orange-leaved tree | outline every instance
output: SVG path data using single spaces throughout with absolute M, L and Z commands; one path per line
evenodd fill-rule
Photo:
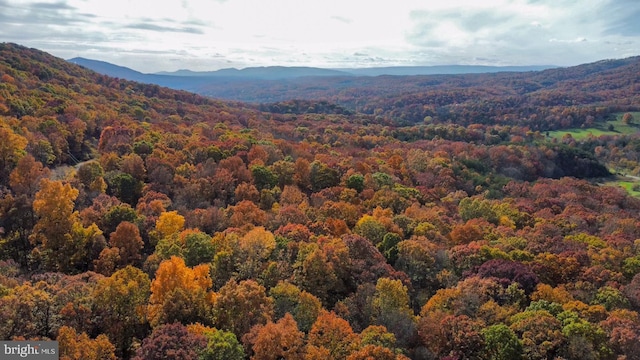
M 56 339 L 59 343 L 60 359 L 65 360 L 83 359 L 90 360 L 116 360 L 114 352 L 115 348 L 106 336 L 102 334 L 95 339 L 91 340 L 85 332 L 78 334 L 74 328 L 64 326 L 59 329 L 58 336 Z
M 255 325 L 245 337 L 253 352 L 251 359 L 258 360 L 275 360 L 280 359 L 303 360 L 304 333 L 298 330 L 297 324 L 291 314 L 287 313 L 284 317 L 279 320 L 275 323 L 269 322 L 265 325 Z
M 206 324 L 211 322 L 209 316 L 212 299 L 212 293 L 209 292 L 212 282 L 207 265 L 199 265 L 192 268 L 187 267 L 183 259 L 173 255 L 169 260 L 162 261 L 157 269 L 155 278 L 151 284 L 151 295 L 149 299 L 149 319 L 152 326 L 179 321 L 187 323 L 201 322 Z
M 354 333 L 349 323 L 332 312 L 323 311 L 318 317 L 311 329 L 308 335 L 308 345 L 319 348 L 323 347 L 329 350 L 330 356 L 336 360 L 341 360 L 345 359 L 353 352 L 359 348 L 360 344 L 360 339 L 358 334 Z

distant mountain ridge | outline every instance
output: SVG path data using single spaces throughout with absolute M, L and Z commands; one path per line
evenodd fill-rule
M 351 76 L 350 72 L 336 70 L 311 67 L 295 67 L 273 66 L 267 67 L 250 67 L 242 69 L 228 68 L 215 71 L 200 72 L 188 70 L 179 70 L 175 72 L 160 72 L 155 74 L 160 75 L 171 76 L 216 77 L 250 78 L 272 80 L 301 77 L 332 76 Z
M 539 71 L 558 67 L 551 65 L 519 66 L 493 66 L 471 65 L 438 65 L 434 66 L 404 66 L 357 68 L 343 68 L 331 69 L 311 67 L 290 67 L 280 66 L 250 67 L 242 69 L 228 68 L 215 71 L 200 72 L 184 69 L 173 72 L 158 72 L 157 75 L 180 76 L 238 77 L 246 77 L 272 80 L 289 78 L 323 76 L 370 76 L 393 75 L 403 76 L 445 74 L 465 74 L 507 72 L 518 72 Z
M 129 68 L 113 64 L 108 62 L 96 60 L 88 59 L 80 57 L 75 57 L 66 61 L 74 64 L 79 65 L 102 74 L 134 81 L 140 81 L 147 75 Z
M 188 77 L 193 78 L 204 77 L 211 78 L 276 80 L 303 77 L 367 76 L 395 75 L 400 76 L 422 75 L 471 74 L 505 72 L 518 72 L 539 71 L 558 67 L 551 65 L 517 66 L 452 65 L 420 66 L 403 66 L 360 68 L 346 68 L 330 69 L 314 67 L 297 67 L 275 66 L 249 67 L 241 69 L 227 68 L 214 71 L 195 71 L 184 69 L 172 72 L 144 73 L 125 67 L 102 61 L 76 57 L 67 61 L 77 64 L 106 75 L 137 81 L 142 81 L 153 79 L 157 76 Z
M 102 61 L 78 57 L 66 60 L 67 61 L 104 75 L 127 80 L 163 86 L 174 89 L 181 90 L 195 91 L 198 87 L 210 82 L 210 77 L 196 76 L 173 76 L 158 74 L 150 74 L 139 72 L 129 68 Z
M 494 93 L 502 93 L 508 89 L 509 94 L 521 96 L 539 91 L 570 87 L 585 98 L 593 99 L 608 86 L 613 86 L 609 78 L 613 76 L 616 82 L 615 88 L 624 88 L 622 83 L 636 77 L 633 68 L 640 66 L 640 56 L 623 59 L 611 59 L 569 67 L 524 66 L 510 67 L 453 65 L 445 66 L 370 68 L 354 69 L 326 69 L 303 67 L 262 67 L 239 69 L 225 69 L 209 72 L 200 72 L 181 70 L 171 73 L 146 74 L 124 67 L 105 62 L 80 58 L 75 58 L 68 61 L 105 75 L 138 82 L 157 85 L 179 90 L 184 90 L 212 98 L 253 103 L 268 103 L 292 100 L 324 100 L 334 102 L 351 109 L 357 109 L 362 100 L 373 92 L 382 98 L 392 98 L 405 94 L 423 94 L 441 90 L 454 91 L 464 88 L 478 87 Z M 625 72 L 626 77 L 617 76 Z M 589 101 L 578 99 L 580 103 Z

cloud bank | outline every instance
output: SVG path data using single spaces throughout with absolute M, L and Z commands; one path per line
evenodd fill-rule
M 603 0 L 581 1 L 555 0 L 494 0 L 490 1 L 452 0 L 441 2 L 410 0 L 399 2 L 372 2 L 356 0 L 311 0 L 302 2 L 289 0 L 200 0 L 173 2 L 112 0 L 108 2 L 100 0 L 0 0 L 0 40 L 38 48 L 64 58 L 80 56 L 113 62 L 145 72 L 187 68 L 195 70 L 214 70 L 219 68 L 276 65 L 294 66 L 355 67 L 406 65 L 475 64 L 490 65 L 573 65 L 608 58 L 621 58 L 640 54 L 640 2 L 633 0 Z

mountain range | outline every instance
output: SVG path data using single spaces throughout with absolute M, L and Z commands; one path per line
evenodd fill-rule
M 194 71 L 186 69 L 171 72 L 143 73 L 132 69 L 107 62 L 79 57 L 75 57 L 67 61 L 77 64 L 106 75 L 132 80 L 156 79 L 156 76 L 188 77 L 229 78 L 257 79 L 270 80 L 286 79 L 303 77 L 360 76 L 371 76 L 392 75 L 401 76 L 447 74 L 472 74 L 506 72 L 518 72 L 539 71 L 558 67 L 551 65 L 515 66 L 452 65 L 420 66 L 404 66 L 330 69 L 314 67 L 297 67 L 275 66 L 248 67 L 243 69 L 227 68 L 214 71 Z
M 328 69 L 313 67 L 286 67 L 282 66 L 250 67 L 242 69 L 231 68 L 201 72 L 184 69 L 172 72 L 144 73 L 125 67 L 102 61 L 76 57 L 66 61 L 76 64 L 105 75 L 133 81 L 154 84 L 180 90 L 185 90 L 216 97 L 220 97 L 235 100 L 250 100 L 227 95 L 220 93 L 210 93 L 212 89 L 218 86 L 250 86 L 267 81 L 275 81 L 279 82 L 313 78 L 350 78 L 386 76 L 443 75 L 476 74 L 483 74 L 509 72 L 526 72 L 539 71 L 557 67 L 550 65 L 528 66 L 488 66 L 466 65 L 412 66 Z

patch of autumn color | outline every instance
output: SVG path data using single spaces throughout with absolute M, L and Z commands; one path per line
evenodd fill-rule
M 167 324 L 156 327 L 150 335 L 146 337 L 136 352 L 136 356 L 131 359 L 137 360 L 162 360 L 166 359 L 195 360 L 201 359 L 200 354 L 207 348 L 207 340 L 205 336 L 194 334 L 188 331 L 183 324 L 176 322 L 177 323 Z
M 474 219 L 468 221 L 463 225 L 458 225 L 453 228 L 450 233 L 451 239 L 455 245 L 463 244 L 468 244 L 474 241 L 478 241 L 483 239 L 483 232 L 481 228 L 475 223 Z
M 276 247 L 275 236 L 271 232 L 260 226 L 252 229 L 239 239 L 239 245 L 241 250 L 249 254 L 249 257 L 260 259 L 267 259 Z
M 387 278 L 381 278 L 377 281 L 376 288 L 376 292 L 373 301 L 373 307 L 381 314 L 386 314 L 392 312 L 398 312 L 410 314 L 414 314 L 409 307 L 409 296 L 407 287 L 399 280 L 394 280 Z
M 541 283 L 536 286 L 536 290 L 531 294 L 531 301 L 545 300 L 549 302 L 554 302 L 563 305 L 574 300 L 572 295 L 561 285 L 554 288 L 546 284 Z
M 131 350 L 132 342 L 137 330 L 147 322 L 146 307 L 150 292 L 150 281 L 148 275 L 139 269 L 132 266 L 128 266 L 117 271 L 112 275 L 98 281 L 92 294 L 96 308 L 95 314 L 100 316 L 101 320 L 99 327 L 103 333 L 107 334 L 116 347 L 118 356 L 128 355 Z
M 349 323 L 332 312 L 322 311 L 313 325 L 308 335 L 308 344 L 319 348 L 323 347 L 329 350 L 331 358 L 338 360 L 344 360 L 354 351 L 359 348 L 360 340 L 358 334 L 354 333 Z
M 253 352 L 251 360 L 275 360 L 282 359 L 303 360 L 304 333 L 298 330 L 297 324 L 291 314 L 287 313 L 284 317 L 277 321 L 276 323 L 270 322 L 264 325 L 258 325 L 254 326 L 244 339 L 250 345 Z
M 206 294 L 213 284 L 209 273 L 209 269 L 208 265 L 199 265 L 193 268 L 187 267 L 183 259 L 178 257 L 173 256 L 168 260 L 163 261 L 156 272 L 155 277 L 151 284 L 151 295 L 149 299 L 149 317 L 152 324 L 159 321 L 161 314 L 159 313 L 164 303 L 175 290 L 181 290 L 188 295 Z
M 378 206 L 372 211 L 372 216 L 382 224 L 384 225 L 387 232 L 393 232 L 402 235 L 402 231 L 398 225 L 393 222 L 394 211 L 389 208 L 383 208 Z
M 364 214 L 358 221 L 353 229 L 353 232 L 369 240 L 375 245 L 379 244 L 382 240 L 386 232 L 385 226 L 377 219 L 373 216 Z
M 519 310 L 516 306 L 504 305 L 502 306 L 493 300 L 489 300 L 481 305 L 480 306 L 477 311 L 477 318 L 482 320 L 488 325 L 492 324 L 507 323 L 510 317 L 516 314 Z
M 123 221 L 117 226 L 116 231 L 110 234 L 109 245 L 119 249 L 119 254 L 122 266 L 123 265 L 131 264 L 141 259 L 140 251 L 141 251 L 144 245 L 138 228 L 135 224 L 125 221 Z
M 307 345 L 305 349 L 304 360 L 334 360 L 331 354 L 330 350 L 325 347 L 321 346 Z
M 207 333 L 209 333 L 217 331 L 216 329 L 208 326 L 206 326 L 200 323 L 194 323 L 192 324 L 188 324 L 186 327 L 188 332 L 198 335 L 204 335 Z
M 563 304 L 563 310 L 567 311 L 571 311 L 577 313 L 581 317 L 586 319 L 591 322 L 596 323 L 605 319 L 608 315 L 608 313 L 604 306 L 600 305 L 588 305 L 581 301 L 576 300 Z
M 167 212 L 161 213 L 156 223 L 156 230 L 160 233 L 162 237 L 167 237 L 171 235 L 176 234 L 182 230 L 184 226 L 185 222 L 185 218 L 176 211 Z
M 276 319 L 284 317 L 287 313 L 291 314 L 301 330 L 307 333 L 316 320 L 322 308 L 322 305 L 319 299 L 313 295 L 305 291 L 301 291 L 296 285 L 281 281 L 275 287 L 271 288 L 269 295 L 274 301 L 274 315 Z
M 54 181 L 44 178 L 40 185 L 41 189 L 36 193 L 33 208 L 39 219 L 30 238 L 33 243 L 40 246 L 44 262 L 48 268 L 64 272 L 83 269 L 81 264 L 85 263 L 86 245 L 95 241 L 95 237 L 101 237 L 102 233 L 95 224 L 85 229 L 79 222 L 78 212 L 74 211 L 75 201 L 80 192 L 69 184 L 64 184 L 59 181 Z
M 385 326 L 377 325 L 370 325 L 361 332 L 361 346 L 372 345 L 385 347 L 389 349 L 395 349 L 396 342 L 396 338 L 394 334 L 389 332 Z
M 108 337 L 103 334 L 99 335 L 96 339 L 90 339 L 86 333 L 77 334 L 74 328 L 63 326 L 58 331 L 58 335 L 56 339 L 59 345 L 59 355 L 61 360 L 73 360 L 77 359 L 90 360 L 116 360 L 115 352 L 115 347 L 109 341 Z
M 265 324 L 273 318 L 273 299 L 267 297 L 265 288 L 252 279 L 238 282 L 233 279 L 227 282 L 216 294 L 214 302 L 213 311 L 214 321 L 217 328 L 233 332 L 239 339 L 254 326 L 258 324 Z
M 14 192 L 19 195 L 22 194 L 27 195 L 28 198 L 33 198 L 38 188 L 39 183 L 41 179 L 49 176 L 50 172 L 48 168 L 43 167 L 42 163 L 36 161 L 34 157 L 30 155 L 27 155 L 19 159 L 16 166 L 9 176 L 9 184 Z
M 511 330 L 522 339 L 523 353 L 526 358 L 538 359 L 542 359 L 551 357 L 562 347 L 566 340 L 562 333 L 562 323 L 551 314 L 545 310 L 536 310 L 532 311 L 527 311 L 514 315 L 511 319 Z
M 408 358 L 402 355 L 397 355 L 392 351 L 388 348 L 374 345 L 367 345 L 362 348 L 354 352 L 347 357 L 346 360 L 373 360 L 371 359 L 380 360 L 403 360 Z
M 230 214 L 229 220 L 231 226 L 241 228 L 250 228 L 253 226 L 260 226 L 265 225 L 267 218 L 266 212 L 260 209 L 257 205 L 252 202 L 247 200 L 243 200 L 234 206 L 230 206 L 228 210 Z
M 14 132 L 11 128 L 4 126 L 4 124 L 0 123 L 0 165 L 4 173 L 5 169 L 9 169 L 15 165 L 19 159 L 23 156 L 28 142 L 26 138 L 21 135 Z M 2 174 L 6 176 L 7 174 Z

